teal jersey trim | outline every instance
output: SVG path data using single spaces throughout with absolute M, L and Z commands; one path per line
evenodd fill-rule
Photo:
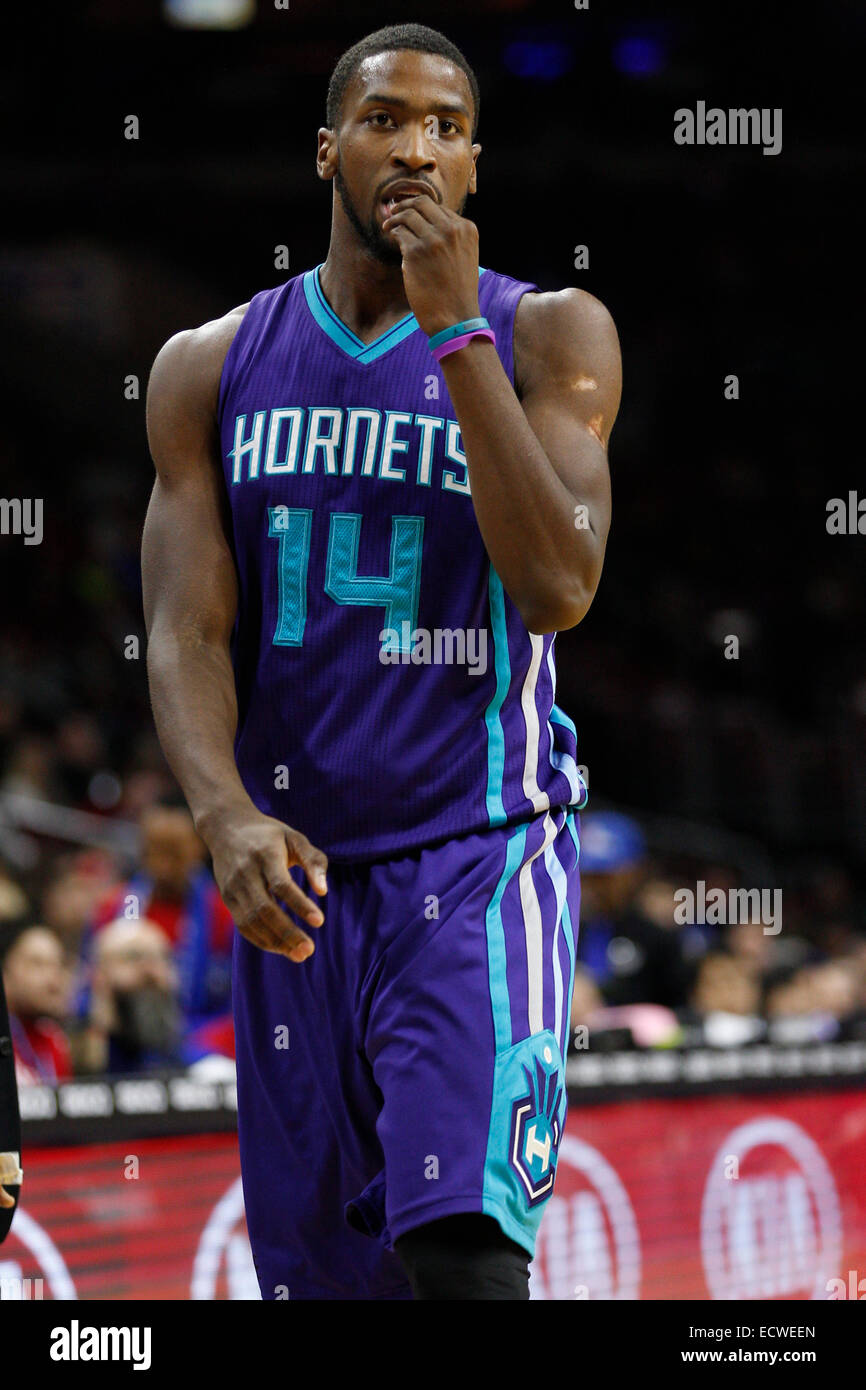
M 303 275 L 303 289 L 307 304 L 317 323 L 338 348 L 360 365 L 366 365 L 376 360 L 403 341 L 420 327 L 413 313 L 409 313 L 371 343 L 365 344 L 336 314 L 328 303 L 321 288 L 320 277 L 322 263 Z M 479 266 L 479 279 L 484 272 L 484 267 Z
M 569 905 L 566 897 L 563 913 L 563 922 L 566 928 L 565 936 L 570 962 L 570 973 L 567 998 L 569 1002 L 566 1013 L 567 1021 L 567 1031 L 563 1055 L 564 1061 L 567 1056 L 571 1032 L 571 1001 L 573 997 L 576 960 L 577 934 L 571 917 Z M 566 823 L 574 843 L 577 857 L 575 873 L 579 873 L 580 842 L 575 822 L 575 809 L 570 809 L 566 817 Z
M 550 722 L 555 723 L 568 730 L 577 742 L 577 733 L 575 724 L 560 707 L 554 704 L 549 715 Z M 586 808 L 589 798 L 589 789 L 580 772 L 576 771 L 576 775 L 583 793 L 578 803 L 573 803 L 573 810 L 581 811 Z M 561 770 L 556 760 L 555 754 L 551 754 L 551 762 Z M 576 768 L 577 764 L 572 764 Z
M 488 774 L 486 804 L 490 826 L 499 826 L 506 822 L 502 791 L 505 761 L 504 734 L 500 718 L 500 711 L 510 685 L 511 673 L 505 614 L 504 592 L 501 580 L 491 564 L 489 572 L 489 599 L 494 650 L 494 667 L 496 683 L 493 696 L 485 712 L 488 746 Z
M 550 716 L 551 721 L 559 724 L 566 728 L 576 737 L 576 727 L 573 722 L 558 705 L 554 704 L 551 710 Z
M 486 912 L 485 921 L 487 944 L 489 987 L 494 1028 L 495 1048 L 497 1053 L 510 1047 L 512 1038 L 511 1012 L 507 978 L 507 958 L 501 904 L 504 893 L 509 883 L 522 864 L 529 823 L 520 827 L 507 841 L 505 865 Z
M 563 1063 L 567 1060 L 569 1045 L 571 1038 L 571 1002 L 573 998 L 574 988 L 576 948 L 576 940 L 569 906 L 566 899 L 563 909 L 562 918 L 564 929 L 563 934 L 568 952 L 570 965 L 567 997 L 568 1003 L 566 1010 L 566 1028 L 565 1045 L 563 1051 Z

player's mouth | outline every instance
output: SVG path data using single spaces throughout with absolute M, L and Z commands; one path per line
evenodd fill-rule
M 389 216 L 397 203 L 406 198 L 425 193 L 432 197 L 437 202 L 435 191 L 428 185 L 417 183 L 402 182 L 391 186 L 379 204 L 385 219 Z

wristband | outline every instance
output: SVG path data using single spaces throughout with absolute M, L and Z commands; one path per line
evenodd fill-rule
M 438 362 L 445 355 L 462 347 L 474 337 L 479 336 L 487 337 L 495 344 L 495 334 L 487 319 L 483 317 L 476 317 L 456 324 L 443 330 L 429 338 L 428 345 L 434 357 Z

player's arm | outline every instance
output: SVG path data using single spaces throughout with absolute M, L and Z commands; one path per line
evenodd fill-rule
M 441 367 L 460 425 L 477 522 L 492 563 L 531 633 L 542 633 L 574 627 L 585 616 L 598 586 L 610 520 L 610 488 L 606 448 L 620 399 L 621 373 L 619 346 L 612 320 L 603 305 L 582 290 L 568 289 L 556 294 L 525 294 L 519 302 L 514 325 L 515 391 L 490 340 L 478 338 L 441 358 Z M 475 224 L 423 193 L 401 198 L 381 225 L 400 245 L 405 293 L 421 329 L 429 335 L 478 315 L 478 232 Z
M 542 633 L 574 627 L 587 613 L 600 579 L 611 514 L 607 444 L 620 401 L 621 367 L 618 339 L 611 317 L 601 303 L 581 290 L 570 289 L 554 294 L 525 294 L 519 302 L 514 331 L 515 393 L 498 359 L 482 339 L 442 359 L 442 367 L 461 428 L 476 516 L 492 563 L 531 632 Z
M 325 892 L 326 857 L 297 831 L 257 810 L 244 788 L 233 755 L 238 712 L 230 643 L 238 602 L 237 574 L 231 549 L 216 412 L 219 381 L 225 354 L 240 320 L 237 312 L 200 329 L 175 335 L 158 354 L 150 378 L 147 401 L 148 437 L 157 475 L 146 518 L 142 547 L 143 601 L 148 640 L 147 665 L 154 718 L 164 753 L 187 798 L 197 829 L 210 848 L 219 889 L 241 933 L 262 949 L 279 951 L 298 961 L 312 953 L 313 941 L 274 902 L 275 896 L 314 927 L 324 920 L 320 908 L 293 883 L 288 868 L 300 863 L 315 891 Z

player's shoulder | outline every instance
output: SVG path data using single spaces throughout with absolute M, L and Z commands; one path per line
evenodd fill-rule
M 172 384 L 175 389 L 187 386 L 208 390 L 218 384 L 226 356 L 249 308 L 248 302 L 233 308 L 223 315 L 194 328 L 181 330 L 172 335 L 163 345 L 156 356 L 151 373 L 151 390 L 158 389 L 163 382 Z
M 582 336 L 600 337 L 616 331 L 611 313 L 599 299 L 584 289 L 573 287 L 566 287 L 557 291 L 526 292 L 519 301 L 515 321 L 515 333 L 519 332 L 528 340 L 549 341 L 551 337 L 567 339 L 578 333 Z
M 600 300 L 582 288 L 566 287 L 558 291 L 528 292 L 521 297 L 515 317 L 514 330 L 515 369 L 521 382 L 527 384 L 535 370 L 554 374 L 559 370 L 570 372 L 577 367 L 594 372 L 597 368 L 618 373 L 620 356 L 618 335 L 611 313 Z

